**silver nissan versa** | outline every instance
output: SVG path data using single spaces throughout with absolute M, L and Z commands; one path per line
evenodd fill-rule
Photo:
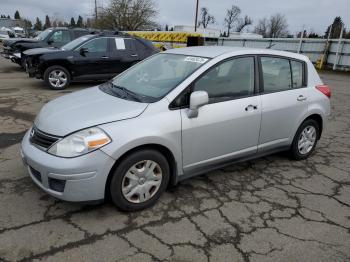
M 302 55 L 278 51 L 227 47 L 194 47 L 170 50 L 150 57 L 104 84 L 58 98 L 45 105 L 36 118 L 33 126 L 24 136 L 21 146 L 22 157 L 32 179 L 41 188 L 52 196 L 69 201 L 89 201 L 102 200 L 108 197 L 122 210 L 139 210 L 153 205 L 168 186 L 186 178 L 232 163 L 258 157 L 280 151 L 289 151 L 292 158 L 299 160 L 308 158 L 314 150 L 330 113 L 330 89 L 323 84 L 309 59 Z

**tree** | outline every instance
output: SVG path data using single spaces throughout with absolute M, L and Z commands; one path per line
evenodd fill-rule
M 158 10 L 156 9 L 156 5 L 154 0 L 111 0 L 110 4 L 99 12 L 97 21 L 95 21 L 95 26 L 101 28 L 106 28 L 124 30 L 151 30 L 157 28 L 157 25 L 154 20 L 158 14 Z
M 51 23 L 50 19 L 48 15 L 46 15 L 45 20 L 44 28 L 42 29 L 46 29 L 51 27 Z
M 38 31 L 41 31 L 42 29 L 42 22 L 41 21 L 37 16 L 36 21 L 34 25 L 34 29 Z
M 25 30 L 33 29 L 32 28 L 33 26 L 31 21 L 28 19 L 23 19 L 23 22 Z
M 58 25 L 57 21 L 55 19 L 52 24 L 52 27 L 57 27 Z
M 17 9 L 14 15 L 14 19 L 21 19 L 20 15 L 18 10 Z
M 288 25 L 285 16 L 281 14 L 277 13 L 277 14 L 272 15 L 268 18 L 266 18 L 260 19 L 254 30 L 254 32 L 263 36 L 263 37 L 272 38 L 287 37 L 288 35 Z
M 166 23 L 165 30 L 165 31 L 169 31 L 169 28 L 167 24 Z
M 83 18 L 79 15 L 76 25 L 77 27 L 82 28 L 83 26 Z
M 241 13 L 241 9 L 238 6 L 232 5 L 232 7 L 226 11 L 226 16 L 224 20 L 224 24 L 226 25 L 227 29 L 227 36 L 228 38 L 230 36 L 230 32 L 234 25 L 238 20 Z
M 331 30 L 330 38 L 333 39 L 339 38 L 340 36 L 341 30 L 344 25 L 344 24 L 341 17 L 339 15 L 337 18 L 336 16 L 332 24 L 333 25 L 328 26 L 326 31 L 325 34 L 325 38 L 328 38 L 329 32 Z
M 236 27 L 236 32 L 242 32 L 242 31 L 246 26 L 251 25 L 253 21 L 252 20 L 251 18 L 246 15 L 243 19 L 241 18 L 239 19 L 237 23 L 238 23 Z
M 75 19 L 72 17 L 70 21 L 70 26 L 72 27 L 76 27 Z
M 210 15 L 208 9 L 205 7 L 203 7 L 202 9 L 201 7 L 200 20 L 198 24 L 199 28 L 202 24 L 203 28 L 208 28 L 206 27 L 210 24 L 214 24 L 215 23 L 215 19 L 214 16 Z
M 11 18 L 9 14 L 7 17 L 9 20 Z

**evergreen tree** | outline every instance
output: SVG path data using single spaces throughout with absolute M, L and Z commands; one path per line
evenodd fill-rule
M 339 15 L 337 18 L 336 16 L 332 24 L 333 25 L 328 26 L 328 27 L 325 33 L 325 38 L 327 38 L 329 34 L 330 29 L 331 30 L 330 37 L 332 39 L 336 39 L 340 37 L 340 35 L 342 27 L 344 24 L 341 17 Z
M 166 23 L 165 30 L 165 31 L 169 31 L 169 28 L 167 24 Z
M 31 21 L 28 19 L 23 19 L 24 27 L 26 30 L 32 29 L 33 26 Z
M 50 28 L 51 27 L 51 23 L 50 19 L 48 15 L 46 15 L 45 20 L 44 29 Z
M 71 28 L 72 27 L 76 27 L 75 19 L 72 17 L 70 23 Z
M 17 9 L 14 15 L 14 19 L 21 19 L 20 15 L 18 10 Z
M 77 27 L 82 28 L 83 26 L 83 18 L 79 15 L 76 25 Z
M 36 21 L 34 27 L 35 30 L 41 31 L 42 29 L 42 22 L 41 21 L 37 16 Z

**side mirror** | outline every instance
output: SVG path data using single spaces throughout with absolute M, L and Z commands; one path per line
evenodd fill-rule
M 51 39 L 46 42 L 50 45 L 54 42 L 54 41 Z
M 209 97 L 207 92 L 205 91 L 194 91 L 190 96 L 190 104 L 187 113 L 188 118 L 196 118 L 198 115 L 198 109 L 203 106 L 209 103 Z
M 85 48 L 83 47 L 79 49 L 79 51 L 81 55 L 86 55 L 84 54 L 88 52 L 88 48 Z

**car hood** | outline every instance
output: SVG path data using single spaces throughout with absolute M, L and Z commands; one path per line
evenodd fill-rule
M 4 45 L 9 46 L 15 43 L 32 43 L 39 42 L 39 40 L 32 38 L 11 38 L 9 39 L 5 41 L 4 40 Z
M 97 86 L 60 97 L 46 104 L 37 116 L 34 123 L 38 129 L 46 133 L 59 136 L 63 136 L 81 129 L 106 123 L 128 119 L 137 117 L 147 108 L 148 104 L 131 101 L 118 98 L 105 93 L 98 88 Z
M 63 52 L 64 50 L 58 48 L 50 47 L 48 48 L 39 48 L 29 49 L 23 52 L 26 55 L 37 55 L 49 53 L 56 52 Z

